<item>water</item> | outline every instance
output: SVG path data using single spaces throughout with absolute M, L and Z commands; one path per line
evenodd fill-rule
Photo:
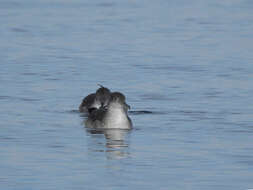
M 188 1 L 184 0 L 176 1 L 112 1 L 97 0 L 93 1 L 41 0 L 34 1 L 0 0 L 0 140 L 0 188 L 7 190 L 41 189 L 45 190 L 72 189 L 149 189 L 244 190 L 253 188 L 253 150 L 252 146 L 253 128 L 253 54 L 253 2 L 248 0 L 212 1 Z M 130 116 L 135 128 L 130 131 L 88 131 L 83 124 L 85 118 L 76 111 L 83 97 L 96 90 L 98 83 L 117 91 L 124 93 L 131 108 Z

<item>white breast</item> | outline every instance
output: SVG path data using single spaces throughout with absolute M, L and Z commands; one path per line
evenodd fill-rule
M 105 128 L 114 128 L 125 129 L 129 129 L 131 128 L 131 124 L 128 119 L 126 112 L 124 111 L 122 106 L 115 103 L 116 104 L 111 104 L 105 116 L 104 121 Z

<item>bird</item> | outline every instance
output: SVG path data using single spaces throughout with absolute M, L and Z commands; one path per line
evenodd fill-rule
M 90 94 L 84 98 L 82 102 L 79 107 L 79 111 L 87 114 L 89 116 L 85 122 L 86 127 L 90 128 L 101 129 L 132 129 L 133 126 L 130 118 L 128 115 L 128 111 L 131 107 L 126 103 L 126 99 L 124 94 L 120 92 L 112 92 L 107 88 L 99 84 L 100 88 L 94 93 Z
M 89 95 L 85 97 L 79 107 L 79 111 L 85 113 L 90 113 L 94 110 L 98 109 L 102 107 L 106 107 L 108 104 L 110 99 L 110 95 L 111 93 L 109 89 L 102 86 L 103 85 L 98 85 L 101 87 L 96 91 L 96 93 L 89 94 Z

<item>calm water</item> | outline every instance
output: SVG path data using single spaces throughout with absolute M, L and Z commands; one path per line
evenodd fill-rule
M 11 190 L 41 189 L 48 190 L 71 189 L 75 190 L 84 189 L 96 190 L 101 189 L 146 189 L 177 190 L 181 189 L 204 190 L 244 190 L 253 188 L 253 107 L 253 2 L 249 0 L 223 0 L 189 1 L 185 0 L 133 1 L 100 0 L 90 1 L 76 0 L 72 1 L 64 0 L 24 0 L 0 0 L 0 162 L 0 189 Z M 132 131 L 116 131 L 96 132 L 86 130 L 83 123 L 85 119 L 76 111 L 83 97 L 97 89 L 97 82 L 115 91 L 123 92 L 132 108 L 130 113 L 134 126 Z

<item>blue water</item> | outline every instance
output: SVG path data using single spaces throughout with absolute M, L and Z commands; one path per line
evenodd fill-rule
M 92 1 L 76 0 L 23 0 L 0 0 L 0 189 L 9 190 L 20 190 L 35 189 L 48 190 L 71 189 L 75 190 L 84 189 L 96 190 L 101 189 L 142 189 L 177 190 L 181 189 L 204 190 L 244 190 L 253 188 L 253 32 L 253 2 L 249 0 L 239 0 L 221 1 L 217 0 L 195 1 L 180 0 L 136 1 L 96 0 Z M 134 129 L 128 132 L 122 131 L 93 132 L 86 129 L 83 123 L 85 118 L 76 111 L 83 97 L 97 89 L 99 83 L 115 91 L 120 91 L 124 93 L 131 108 L 129 115 L 133 121 Z

